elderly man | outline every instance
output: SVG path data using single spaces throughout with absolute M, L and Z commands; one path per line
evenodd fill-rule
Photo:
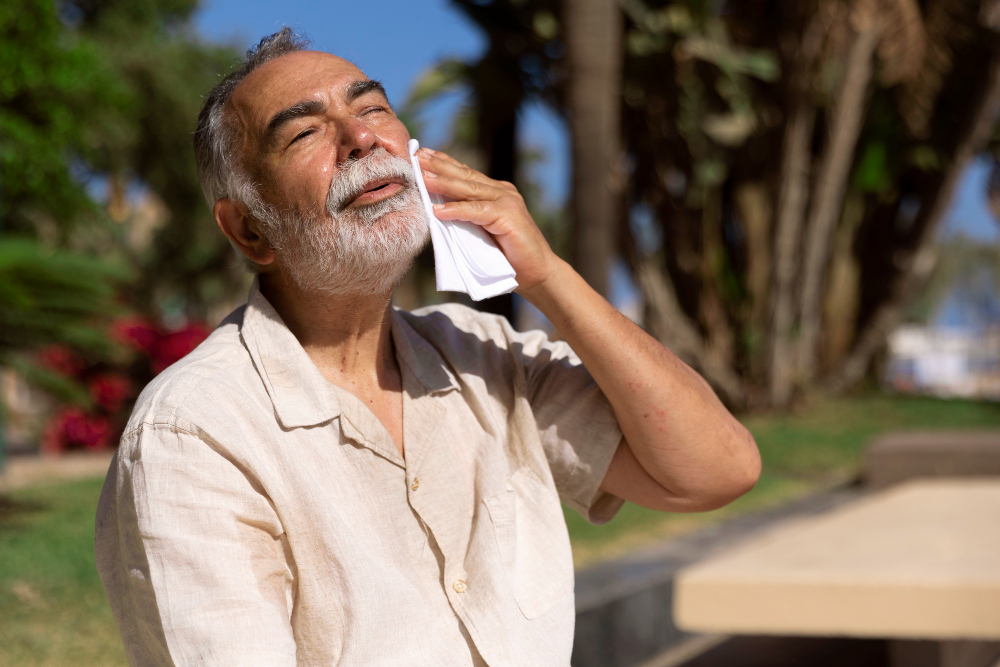
M 553 321 L 565 342 L 552 342 L 539 332 L 518 333 L 505 320 L 451 304 L 408 313 L 391 307 L 391 292 L 429 236 L 407 151 L 408 134 L 379 85 L 340 57 L 305 50 L 301 40 L 286 29 L 262 40 L 210 94 L 199 118 L 194 144 L 200 176 L 219 228 L 258 274 L 245 305 L 230 315 L 201 346 L 146 387 L 134 410 L 101 496 L 96 529 L 97 564 L 131 663 L 145 665 L 568 665 L 574 628 L 573 565 L 560 500 L 595 523 L 606 522 L 627 501 L 662 511 L 703 511 L 724 505 L 753 487 L 761 466 L 754 441 L 692 370 L 613 308 L 552 252 L 512 185 L 490 179 L 440 152 L 422 149 L 418 158 L 429 190 L 454 200 L 435 208 L 439 219 L 468 221 L 489 231 L 515 270 L 520 294 Z

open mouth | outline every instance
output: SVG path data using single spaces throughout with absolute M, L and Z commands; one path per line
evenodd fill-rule
M 399 193 L 406 185 L 406 180 L 398 177 L 379 179 L 367 185 L 364 190 L 358 193 L 345 203 L 344 208 L 353 204 L 367 204 L 374 203 Z

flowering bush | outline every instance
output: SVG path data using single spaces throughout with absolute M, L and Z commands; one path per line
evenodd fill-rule
M 86 388 L 87 405 L 63 405 L 50 416 L 43 430 L 41 444 L 43 452 L 56 453 L 72 449 L 99 450 L 109 448 L 115 444 L 128 416 L 128 411 L 137 394 L 137 389 L 168 367 L 194 350 L 210 333 L 210 329 L 200 323 L 191 323 L 179 329 L 167 330 L 141 319 L 125 319 L 112 324 L 111 339 L 121 346 L 115 361 L 87 361 L 68 347 L 59 345 L 42 349 L 36 355 L 37 364 L 66 380 Z
M 122 408 L 126 400 L 132 395 L 132 382 L 126 377 L 118 373 L 108 372 L 93 376 L 88 383 L 88 391 L 95 404 L 107 413 L 116 413 Z
M 114 338 L 128 347 L 148 357 L 151 371 L 155 376 L 194 350 L 211 332 L 209 328 L 199 323 L 192 323 L 173 331 L 165 331 L 145 321 L 132 319 L 121 321 L 113 325 L 112 332 Z
M 50 453 L 56 453 L 73 448 L 81 448 L 89 450 L 101 450 L 110 447 L 113 429 L 109 418 L 100 414 L 89 414 L 79 407 L 69 407 L 60 410 L 50 418 L 45 427 L 42 437 L 42 451 Z
M 37 359 L 40 365 L 60 375 L 68 377 L 77 377 L 83 370 L 85 364 L 81 358 L 64 345 L 53 345 L 41 350 L 37 355 Z

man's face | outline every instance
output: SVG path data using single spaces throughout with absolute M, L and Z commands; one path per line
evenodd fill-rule
M 380 86 L 370 80 L 354 65 L 333 55 L 319 52 L 302 51 L 288 54 L 266 64 L 246 77 L 232 94 L 230 110 L 243 128 L 245 165 L 262 183 L 264 199 L 280 210 L 297 210 L 309 215 L 323 209 L 332 178 L 351 159 L 363 159 L 376 147 L 383 147 L 389 154 L 407 159 L 408 131 L 392 110 Z M 353 204 L 363 206 L 398 193 L 402 185 L 390 184 L 380 190 L 362 195 Z
M 228 111 L 242 129 L 244 167 L 259 184 L 259 194 L 274 214 L 262 222 L 262 230 L 275 247 L 277 262 L 303 288 L 340 292 L 369 293 L 386 289 L 386 277 L 398 279 L 427 238 L 427 224 L 412 175 L 406 148 L 409 134 L 389 105 L 381 85 L 368 79 L 353 65 L 328 53 L 295 52 L 271 61 L 249 75 L 234 91 Z

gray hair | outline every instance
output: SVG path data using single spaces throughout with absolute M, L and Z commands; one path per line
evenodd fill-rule
M 206 200 L 210 208 L 220 199 L 228 197 L 247 206 L 254 217 L 264 222 L 273 214 L 258 193 L 255 183 L 239 159 L 238 150 L 241 139 L 238 130 L 226 117 L 224 110 L 236 87 L 252 72 L 269 62 L 286 54 L 303 50 L 310 40 L 285 26 L 279 31 L 260 40 L 258 44 L 246 51 L 243 60 L 238 62 L 237 67 L 210 91 L 199 114 L 194 137 L 194 149 L 199 180 Z

